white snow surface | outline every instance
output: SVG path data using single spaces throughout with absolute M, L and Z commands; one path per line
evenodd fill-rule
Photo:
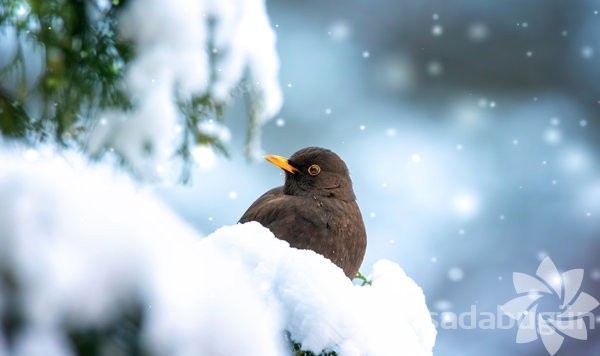
M 0 270 L 9 270 L 20 283 L 27 326 L 18 335 L 14 345 L 7 346 L 4 330 L 0 329 L 0 355 L 72 355 L 73 351 L 66 338 L 64 326 L 84 328 L 103 325 L 119 314 L 124 301 L 137 298 L 144 307 L 142 332 L 143 345 L 155 355 L 279 355 L 292 354 L 285 339 L 286 332 L 307 351 L 335 350 L 340 355 L 431 355 L 436 333 L 421 290 L 395 262 L 379 260 L 371 271 L 372 286 L 354 286 L 339 268 L 323 257 L 311 251 L 294 249 L 256 222 L 222 227 L 205 238 L 201 236 L 153 196 L 108 165 L 91 165 L 77 154 L 46 149 L 22 150 L 0 146 Z M 6 311 L 7 288 L 0 279 L 0 320 Z
M 178 97 L 185 98 L 195 95 L 208 94 L 214 101 L 227 104 L 238 96 L 249 94 L 252 100 L 253 115 L 260 125 L 272 118 L 279 110 L 283 101 L 278 81 L 279 61 L 275 46 L 275 34 L 270 25 L 265 6 L 265 0 L 130 0 L 119 21 L 121 36 L 132 41 L 136 49 L 136 56 L 127 70 L 124 84 L 127 91 L 133 98 L 135 109 L 130 112 L 111 111 L 102 113 L 99 122 L 89 139 L 88 146 L 91 152 L 96 152 L 107 146 L 114 149 L 124 156 L 138 175 L 149 180 L 163 179 L 168 171 L 169 159 L 174 153 L 173 148 L 181 137 L 183 122 L 176 103 Z M 246 74 L 248 81 L 244 86 L 238 87 Z

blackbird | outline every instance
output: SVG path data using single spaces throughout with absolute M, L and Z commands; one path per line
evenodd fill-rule
M 355 277 L 364 257 L 367 241 L 363 219 L 352 188 L 352 184 L 347 166 L 339 156 L 330 150 L 318 147 L 308 147 L 295 152 L 289 159 L 273 155 L 265 156 L 266 160 L 285 170 L 285 182 L 283 186 L 271 189 L 258 198 L 244 213 L 239 222 L 257 221 L 272 231 L 276 237 L 286 241 L 294 248 L 312 250 L 329 259 L 343 270 L 350 279 Z

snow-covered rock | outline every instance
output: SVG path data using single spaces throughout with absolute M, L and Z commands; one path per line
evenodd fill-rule
M 372 285 L 360 287 L 352 284 L 338 267 L 312 251 L 298 250 L 275 238 L 269 230 L 254 222 L 223 227 L 204 239 L 159 201 L 107 165 L 91 165 L 78 155 L 67 152 L 57 153 L 50 150 L 10 150 L 0 147 L 0 314 L 0 321 L 14 312 L 14 299 L 26 323 L 9 334 L 5 323 L 0 323 L 0 354 L 29 355 L 69 355 L 74 353 L 67 330 L 100 328 L 118 319 L 133 300 L 141 309 L 140 339 L 143 347 L 159 355 L 279 355 L 290 353 L 285 334 L 311 351 L 334 350 L 340 355 L 431 355 L 436 333 L 421 290 L 393 261 L 381 260 L 375 264 L 371 275 Z M 18 283 L 9 283 L 8 275 Z

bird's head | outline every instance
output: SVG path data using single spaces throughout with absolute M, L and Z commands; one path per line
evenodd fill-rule
M 308 147 L 295 152 L 289 159 L 279 156 L 273 155 L 269 155 L 265 157 L 271 163 L 285 170 L 286 177 L 284 187 L 284 193 L 291 195 L 311 195 L 326 196 L 348 201 L 353 201 L 356 199 L 352 188 L 352 184 L 347 166 L 341 158 L 333 152 L 327 149 L 316 147 Z

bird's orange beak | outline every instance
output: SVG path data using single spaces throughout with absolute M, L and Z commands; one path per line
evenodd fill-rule
M 265 159 L 276 166 L 281 168 L 293 174 L 298 173 L 298 169 L 290 165 L 288 159 L 285 158 L 280 156 L 274 155 L 266 155 Z

